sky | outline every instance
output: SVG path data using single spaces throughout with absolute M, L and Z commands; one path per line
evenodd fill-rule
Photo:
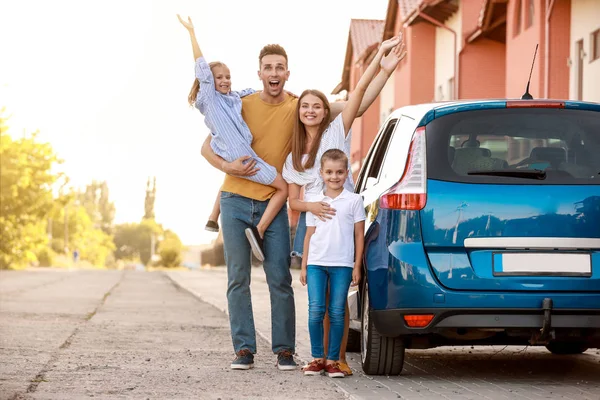
M 157 188 L 155 211 L 157 221 L 178 234 L 186 246 L 207 243 L 217 236 L 203 230 L 224 175 L 201 158 L 200 148 L 208 132 L 201 114 L 187 105 L 187 96 L 194 79 L 194 62 L 188 33 L 178 22 L 176 14 L 192 17 L 200 46 L 208 61 L 224 61 L 231 69 L 233 90 L 263 88 L 257 76 L 259 50 L 268 43 L 280 43 L 288 52 L 290 76 L 285 88 L 297 94 L 310 87 L 329 93 L 340 82 L 351 18 L 384 19 L 388 0 L 304 0 L 300 1 L 224 0 L 103 0 L 0 0 L 0 58 L 0 107 L 7 108 L 11 135 L 17 136 L 40 130 L 40 140 L 50 142 L 64 163 L 58 168 L 67 174 L 73 187 L 83 187 L 94 180 L 107 181 L 116 209 L 115 223 L 139 222 L 144 212 L 144 199 L 147 178 L 156 176 Z

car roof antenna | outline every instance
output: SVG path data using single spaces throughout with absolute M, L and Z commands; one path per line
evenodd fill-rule
M 533 97 L 529 92 L 530 82 L 533 69 L 535 62 L 536 57 L 539 44 L 536 44 L 532 65 L 530 72 L 529 78 L 527 83 L 526 90 L 525 94 L 520 98 L 524 100 L 529 100 L 533 99 Z

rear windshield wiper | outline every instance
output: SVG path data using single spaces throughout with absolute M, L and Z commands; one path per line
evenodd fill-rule
M 546 178 L 546 172 L 542 170 L 536 169 L 531 170 L 477 170 L 469 171 L 467 175 L 478 175 L 495 176 L 512 177 L 530 179 L 535 179 L 542 180 Z

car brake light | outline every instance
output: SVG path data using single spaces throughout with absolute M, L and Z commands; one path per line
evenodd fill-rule
M 425 314 L 423 315 L 405 315 L 404 318 L 405 321 L 408 327 L 426 327 L 433 320 L 434 316 L 433 314 Z
M 515 101 L 506 101 L 506 108 L 565 108 L 565 102 L 557 101 L 546 101 L 524 100 L 519 100 Z
M 404 172 L 399 182 L 381 195 L 380 200 L 380 208 L 387 209 L 414 210 L 420 210 L 424 208 L 426 203 L 426 152 L 425 127 L 423 126 L 416 129 L 413 135 L 409 150 Z

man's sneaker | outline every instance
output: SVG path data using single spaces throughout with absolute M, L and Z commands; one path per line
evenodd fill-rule
M 305 376 L 312 376 L 321 375 L 325 368 L 325 365 L 321 362 L 320 361 L 315 359 L 303 368 L 303 371 Z
M 343 371 L 340 368 L 338 363 L 336 362 L 337 363 L 327 364 L 325 367 L 325 371 L 326 375 L 332 378 L 342 378 L 345 376 Z
M 260 236 L 256 227 L 246 228 L 245 231 L 246 236 L 251 246 L 254 256 L 261 262 L 263 262 L 265 257 L 264 258 L 263 245 L 263 240 Z
M 209 219 L 205 226 L 205 230 L 212 232 L 219 232 L 219 226 L 217 222 Z
M 252 353 L 247 349 L 242 349 L 236 353 L 236 358 L 231 364 L 231 369 L 238 370 L 247 370 L 253 368 L 254 364 L 253 361 L 254 357 Z
M 294 370 L 298 367 L 297 366 L 296 362 L 294 361 L 292 352 L 287 350 L 282 350 L 284 351 L 280 351 L 277 355 L 277 368 L 280 370 Z

